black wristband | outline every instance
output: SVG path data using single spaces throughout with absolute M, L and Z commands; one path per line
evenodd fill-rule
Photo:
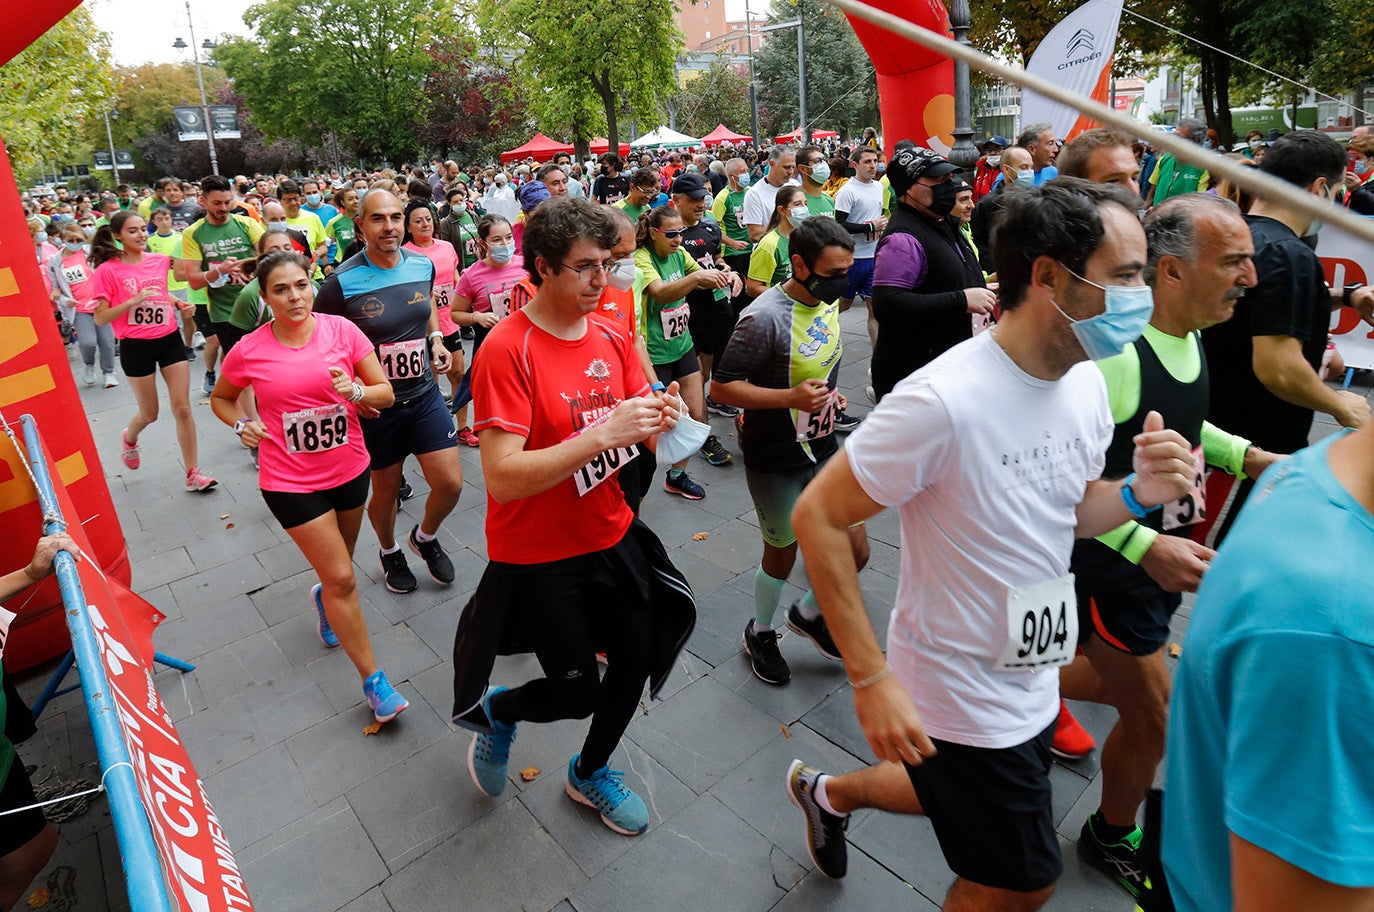
M 1343 306 L 1350 307 L 1353 293 L 1365 285 L 1358 283 L 1352 283 L 1344 285 L 1342 302 Z

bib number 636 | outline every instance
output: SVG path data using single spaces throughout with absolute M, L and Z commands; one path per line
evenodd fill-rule
M 1069 664 L 1074 658 L 1078 641 L 1078 616 L 1073 574 L 1061 578 L 1011 590 L 1006 603 L 1006 636 L 996 667 L 1001 670 L 1030 670 Z

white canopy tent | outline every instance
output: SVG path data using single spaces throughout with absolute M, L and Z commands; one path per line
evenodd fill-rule
M 630 146 L 635 149 L 650 148 L 680 148 L 701 145 L 701 140 L 672 130 L 665 126 L 661 125 L 654 130 L 631 142 Z

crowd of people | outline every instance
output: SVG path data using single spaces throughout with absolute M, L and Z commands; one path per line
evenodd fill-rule
M 820 872 L 845 877 L 847 818 L 860 807 L 928 816 L 955 879 L 945 909 L 1037 910 L 1063 870 L 1051 799 L 1051 756 L 1080 757 L 1097 747 L 1063 699 L 1110 704 L 1120 716 L 1101 750 L 1102 796 L 1078 838 L 1077 852 L 1150 908 L 1204 909 L 1304 907 L 1291 897 L 1322 894 L 1321 908 L 1363 908 L 1374 890 L 1374 859 L 1364 839 L 1367 680 L 1374 680 L 1374 608 L 1357 575 L 1374 549 L 1374 434 L 1365 397 L 1330 386 L 1329 315 L 1344 304 L 1374 323 L 1374 288 L 1327 286 L 1314 249 L 1321 223 L 1281 202 L 1250 195 L 1118 131 L 1092 128 L 1064 144 L 1048 124 L 1030 124 L 1014 143 L 992 136 L 971 173 L 907 139 L 886 159 L 872 143 L 618 156 L 477 168 L 437 160 L 397 172 L 161 180 L 144 195 L 34 201 L 34 248 L 93 385 L 97 349 L 110 387 L 115 349 L 139 408 L 121 434 L 123 464 L 139 468 L 139 435 L 158 415 L 157 373 L 167 385 L 189 492 L 217 484 L 198 465 L 188 363 L 201 357 L 213 412 L 254 456 L 263 500 L 319 576 L 310 597 L 322 645 L 347 652 L 379 724 L 408 707 L 373 656 L 351 563 L 365 510 L 378 540 L 385 586 L 401 595 L 418 589 L 405 549 L 441 588 L 456 578 L 439 533 L 463 491 L 457 446 L 480 448 L 489 562 L 456 627 L 453 721 L 473 731 L 466 765 L 484 794 L 502 794 L 519 725 L 591 717 L 585 740 L 566 768 L 566 793 L 626 836 L 648 828 L 648 808 L 609 764 L 646 686 L 657 695 L 694 626 L 693 590 L 638 510 L 662 468 L 663 491 L 695 501 L 708 495 L 687 469 L 734 462 L 709 417 L 732 419 L 762 542 L 742 645 L 755 677 L 773 687 L 790 683 L 779 623 L 845 668 L 874 766 L 833 777 L 797 759 L 784 774 Z M 1300 131 L 1245 145 L 1254 166 L 1300 191 L 1358 209 L 1373 173 L 1374 137 L 1357 134 L 1348 150 L 1318 131 Z M 866 613 L 859 574 L 870 556 L 864 521 L 889 507 L 901 518 L 901 565 L 885 653 Z M 842 312 L 863 307 L 874 351 L 862 422 L 839 389 Z M 1200 591 L 1174 696 L 1163 652 L 1183 592 Z M 429 487 L 422 518 L 398 543 L 396 524 L 412 456 Z M 498 654 L 534 652 L 543 676 L 509 689 L 488 684 Z M 1161 763 L 1169 767 L 1162 826 L 1137 824 Z M 1306 450 L 1316 411 L 1353 430 Z M 801 553 L 811 588 L 784 609 L 781 593 Z M 1176 134 L 1207 144 L 1205 124 L 1182 121 Z

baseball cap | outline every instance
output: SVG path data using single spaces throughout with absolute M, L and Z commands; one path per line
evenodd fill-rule
M 523 185 L 517 192 L 521 207 L 524 212 L 529 212 L 535 209 L 540 203 L 551 198 L 551 193 L 546 184 L 541 181 L 535 180 Z
M 993 135 L 985 141 L 984 146 L 997 146 L 1003 149 L 1009 148 L 1012 144 L 1010 140 L 1000 135 Z
M 692 172 L 687 172 L 675 178 L 669 191 L 673 194 L 685 194 L 694 199 L 703 199 L 709 192 L 700 174 Z
M 902 150 L 894 154 L 885 171 L 894 191 L 899 196 L 903 194 L 922 177 L 940 177 L 960 169 L 932 150 L 921 147 Z

